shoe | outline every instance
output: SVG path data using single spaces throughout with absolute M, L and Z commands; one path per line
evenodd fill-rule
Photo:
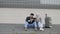
M 35 31 L 37 31 L 37 28 L 35 28 Z
M 45 28 L 50 28 L 50 26 L 45 26 Z
M 52 26 L 48 26 L 51 28 L 52 28 Z
M 27 31 L 27 28 L 25 26 L 25 31 Z
M 42 28 L 40 28 L 40 31 L 44 31 L 44 29 Z

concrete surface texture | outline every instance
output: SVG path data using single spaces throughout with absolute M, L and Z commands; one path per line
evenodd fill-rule
M 34 29 L 28 29 L 26 32 L 24 29 L 24 24 L 0 24 L 0 34 L 60 34 L 60 25 L 51 25 L 54 27 L 50 28 L 43 28 L 46 30 L 42 31 L 38 31 L 40 30 L 35 31 Z
M 42 19 L 43 24 L 44 23 L 45 13 L 47 13 L 49 17 L 53 18 L 52 19 L 51 23 L 54 24 L 60 24 L 60 9 L 34 9 L 22 8 L 0 8 L 0 23 L 4 23 L 11 24 L 9 23 L 14 24 L 24 24 L 25 23 L 25 19 L 28 15 L 29 16 L 30 13 L 34 13 L 35 15 L 38 14 L 39 14 L 39 15 Z

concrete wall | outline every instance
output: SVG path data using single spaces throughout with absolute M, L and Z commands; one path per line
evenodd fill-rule
M 43 4 L 47 4 L 56 5 L 60 5 L 60 0 L 40 0 L 40 3 Z
M 36 8 L 39 9 L 37 8 L 42 9 L 60 9 L 60 0 L 0 0 L 0 8 Z
M 39 14 L 41 17 L 44 24 L 44 16 L 45 18 L 44 14 L 47 13 L 49 17 L 50 16 L 52 19 L 52 23 L 55 24 L 60 24 L 60 10 L 58 9 L 29 9 L 17 8 L 0 8 L 0 23 L 6 23 L 10 24 L 8 23 L 17 24 L 24 24 L 25 20 L 24 22 L 25 18 L 26 17 L 31 13 L 32 13 L 36 14 L 34 15 Z

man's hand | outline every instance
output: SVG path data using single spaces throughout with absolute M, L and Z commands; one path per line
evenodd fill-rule
M 30 22 L 30 20 L 27 21 Z
M 32 22 L 34 19 L 31 19 Z
M 30 19 L 31 23 L 34 19 Z
M 31 19 L 29 20 L 27 21 L 30 22 L 31 22 L 35 19 Z

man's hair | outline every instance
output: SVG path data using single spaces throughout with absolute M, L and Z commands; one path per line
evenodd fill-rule
M 34 14 L 33 13 L 29 14 L 34 16 Z

